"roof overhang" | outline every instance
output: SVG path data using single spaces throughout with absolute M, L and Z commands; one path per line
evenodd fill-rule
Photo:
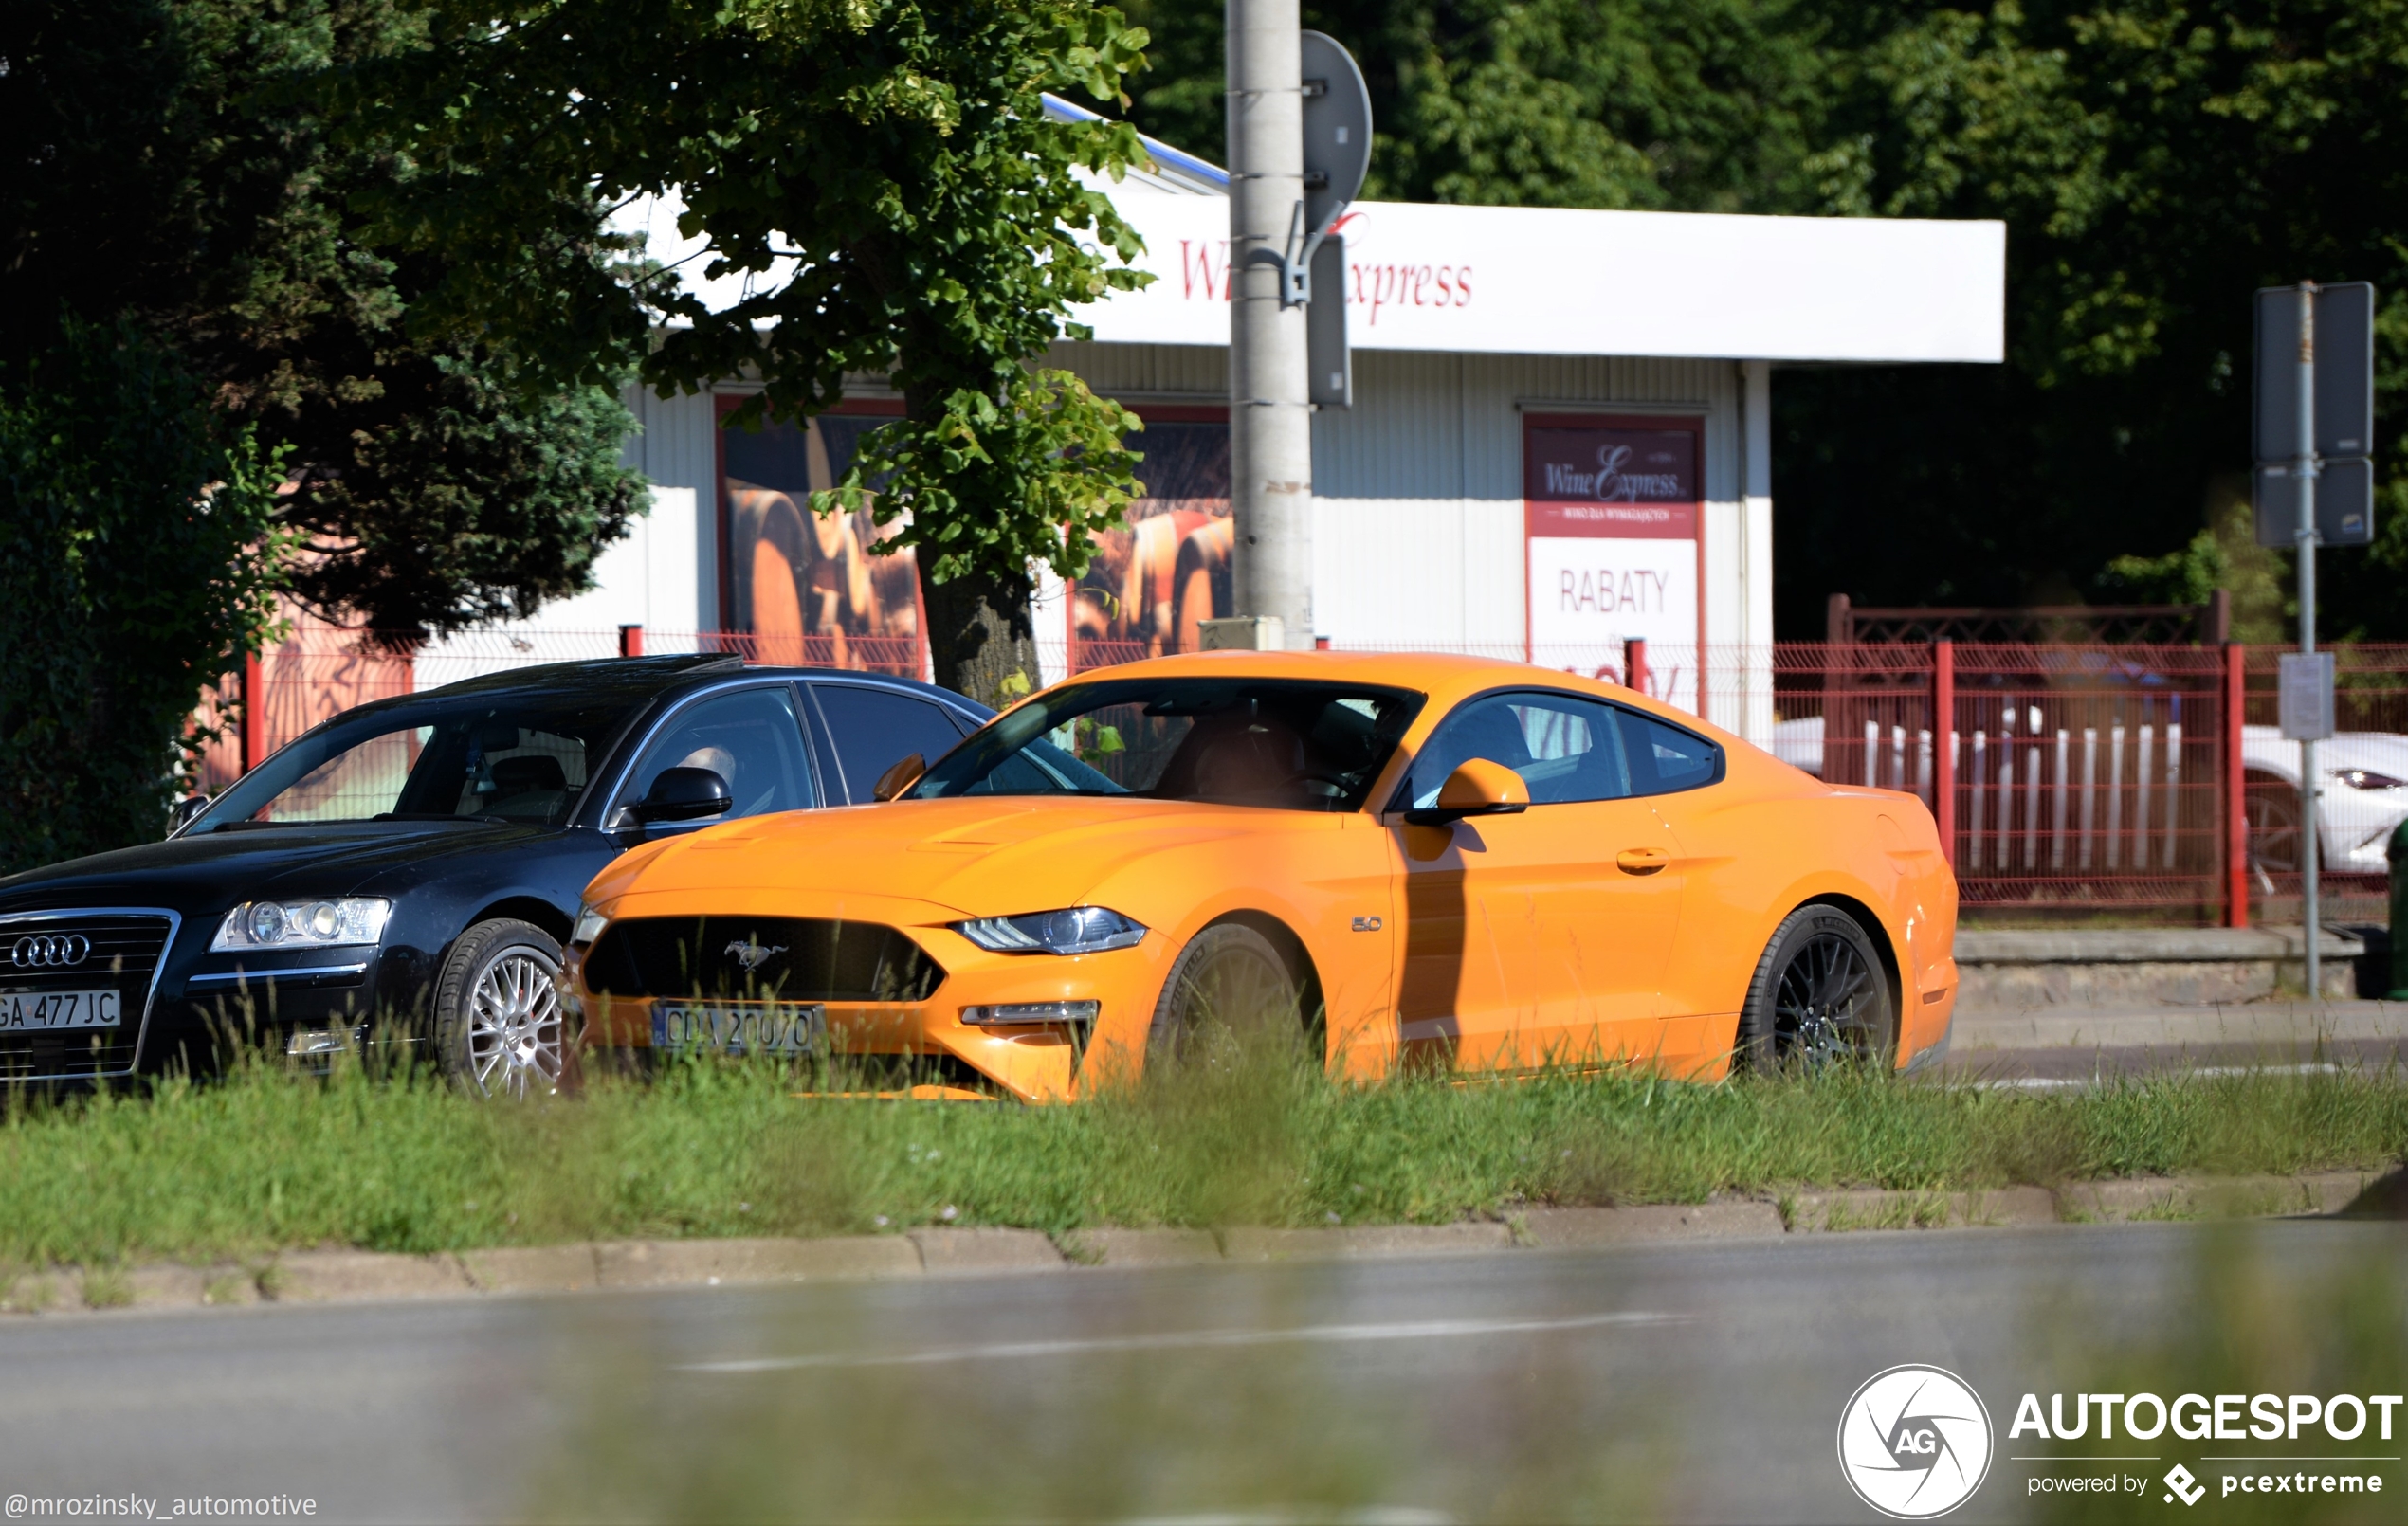
M 1774 217 L 1359 202 L 1341 222 L 1346 243 L 1349 340 L 1357 348 L 1438 352 L 1729 358 L 1809 362 L 1998 362 L 2003 358 L 2005 229 L 2003 222 Z M 1103 342 L 1226 346 L 1229 338 L 1227 263 L 1229 203 L 1220 197 L 1163 193 L 1132 178 L 1116 191 L 1116 205 L 1147 244 L 1140 264 L 1158 278 L 1143 291 L 1117 294 L 1078 315 Z

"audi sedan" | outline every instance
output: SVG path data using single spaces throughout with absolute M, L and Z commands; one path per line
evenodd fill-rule
M 989 715 L 963 698 L 924 684 L 858 673 L 748 667 L 735 656 L 685 655 L 554 665 L 498 674 L 357 708 L 300 736 L 184 822 L 170 839 L 0 879 L 0 1073 L 13 1080 L 105 1078 L 213 1062 L 229 1030 L 303 1056 L 370 1041 L 428 1049 L 445 1071 L 481 1092 L 521 1093 L 554 1086 L 565 1056 L 556 979 L 583 885 L 627 849 L 735 820 L 869 800 L 876 779 L 904 754 L 945 753 Z
M 1927 811 L 1912 794 L 1825 785 L 1718 728 L 1625 689 L 1523 664 L 1423 655 L 1207 652 L 1087 673 L 1029 698 L 948 753 L 902 760 L 871 807 L 733 824 L 623 855 L 597 876 L 571 939 L 570 980 L 593 1044 L 641 1049 L 879 1056 L 936 1093 L 1070 1099 L 1132 1075 L 1215 1022 L 1300 1021 L 1338 1073 L 1373 1077 L 1398 1066 L 1484 1073 L 1549 1064 L 1649 1064 L 1680 1076 L 1720 1077 L 1733 1062 L 1908 1065 L 1939 1054 L 1950 1031 L 1957 890 Z

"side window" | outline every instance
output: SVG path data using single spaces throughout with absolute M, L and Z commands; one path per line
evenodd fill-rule
M 932 764 L 961 740 L 962 734 L 943 707 L 910 695 L 864 685 L 818 682 L 811 685 L 837 761 L 847 797 L 854 804 L 870 803 L 875 783 L 896 762 L 916 752 Z
M 1720 747 L 1682 729 L 1631 711 L 1620 712 L 1625 751 L 1629 757 L 1633 792 L 1648 796 L 1687 790 L 1716 782 L 1722 776 L 1724 761 Z
M 1479 757 L 1509 767 L 1523 778 L 1534 805 L 1626 798 L 1634 792 L 1632 769 L 1625 755 L 1625 733 L 1612 705 L 1578 697 L 1545 692 L 1518 692 L 1483 697 L 1468 702 L 1443 721 L 1414 761 L 1404 790 L 1413 807 L 1432 807 L 1449 775 L 1465 762 Z
M 720 774 L 728 785 L 732 808 L 721 820 L 812 807 L 815 802 L 802 735 L 790 690 L 783 684 L 743 690 L 702 700 L 674 714 L 666 730 L 650 744 L 631 776 L 624 798 L 628 803 L 643 798 L 661 772 L 675 766 L 704 768 Z

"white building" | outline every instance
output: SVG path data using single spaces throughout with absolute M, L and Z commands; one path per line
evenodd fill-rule
M 1356 403 L 1314 420 L 1315 634 L 1337 646 L 1419 646 L 1487 652 L 1618 676 L 1627 639 L 1648 641 L 1650 688 L 1694 710 L 1704 661 L 1709 718 L 1754 734 L 1770 721 L 1740 695 L 1766 696 L 1772 614 L 1770 392 L 1781 364 L 1996 362 L 2002 358 L 2005 229 L 2001 223 L 1787 218 L 1359 203 L 1344 219 Z M 917 663 L 911 573 L 896 559 L 862 555 L 867 524 L 811 523 L 794 500 L 842 471 L 859 433 L 899 405 L 867 379 L 835 416 L 763 435 L 722 432 L 718 420 L 749 389 L 735 383 L 694 397 L 630 399 L 642 426 L 628 459 L 656 483 L 654 513 L 601 563 L 599 588 L 515 630 L 429 650 L 419 661 L 421 685 L 528 655 L 585 655 L 603 631 L 641 625 L 648 650 L 676 649 L 746 631 L 764 659 Z M 1207 164 L 1160 149 L 1161 171 L 1117 187 L 1115 200 L 1145 238 L 1153 285 L 1089 309 L 1095 340 L 1056 346 L 1052 358 L 1146 418 L 1147 498 L 1076 590 L 1047 582 L 1039 609 L 1046 681 L 1069 667 L 1191 643 L 1196 618 L 1228 610 L 1226 175 Z M 648 209 L 660 253 L 674 259 L 673 207 Z

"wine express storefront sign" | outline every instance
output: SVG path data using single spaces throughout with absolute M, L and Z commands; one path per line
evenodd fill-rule
M 1524 500 L 1527 637 L 1533 662 L 1622 680 L 1627 642 L 1642 639 L 1662 651 L 1692 652 L 1705 645 L 1705 608 L 1700 580 L 1700 460 L 1703 418 L 1578 414 L 1528 414 L 1523 419 Z M 1669 666 L 1651 664 L 1646 687 L 1660 698 L 1687 709 L 1697 707 L 1695 662 Z

